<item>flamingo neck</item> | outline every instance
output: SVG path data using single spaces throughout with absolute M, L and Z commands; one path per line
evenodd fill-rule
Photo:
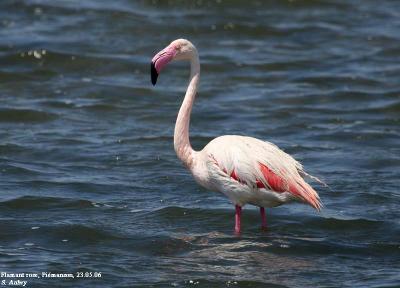
M 189 84 L 183 101 L 178 114 L 175 126 L 174 137 L 174 147 L 177 155 L 180 160 L 184 163 L 186 167 L 191 168 L 193 164 L 193 160 L 195 152 L 190 144 L 189 135 L 190 117 L 195 98 L 196 95 L 200 77 L 200 69 L 199 58 L 197 52 L 190 58 L 191 71 Z

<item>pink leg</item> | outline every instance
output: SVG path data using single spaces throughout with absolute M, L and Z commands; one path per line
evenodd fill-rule
M 235 205 L 235 211 L 236 209 L 235 216 L 235 232 L 236 234 L 240 234 L 241 230 L 241 209 L 242 209 L 239 205 Z
M 266 220 L 265 209 L 264 207 L 260 207 L 260 212 L 262 223 L 262 229 L 265 230 L 267 229 L 267 224 Z

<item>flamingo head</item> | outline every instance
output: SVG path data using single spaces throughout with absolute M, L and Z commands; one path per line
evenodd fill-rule
M 188 60 L 192 58 L 195 53 L 197 53 L 196 49 L 193 44 L 189 41 L 184 39 L 177 39 L 172 42 L 165 48 L 156 54 L 153 58 L 151 62 L 151 81 L 154 86 L 157 81 L 158 76 L 162 69 L 170 62 L 174 60 Z

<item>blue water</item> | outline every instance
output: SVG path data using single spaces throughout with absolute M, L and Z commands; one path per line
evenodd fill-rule
M 346 1 L 328 0 L 306 1 L 145 1 L 98 1 L 4 0 L 0 5 L 0 273 L 70 273 L 101 272 L 101 277 L 49 278 L 25 278 L 29 287 L 400 287 L 400 1 Z M 175 156 L 172 134 L 177 112 L 186 88 L 190 68 L 184 63 L 171 64 L 160 76 L 156 88 L 150 84 L 149 65 L 153 55 L 173 40 L 182 37 L 191 40 L 199 50 L 202 70 L 200 91 L 192 114 L 191 139 L 194 148 L 200 149 L 213 138 L 225 134 L 248 135 L 273 142 L 302 162 L 308 172 L 323 179 L 329 188 L 311 182 L 321 196 L 325 207 L 320 214 L 305 205 L 295 204 L 267 210 L 268 232 L 261 231 L 258 209 L 246 205 L 242 215 L 243 234 L 239 237 L 233 234 L 234 208 L 224 196 L 200 188 Z

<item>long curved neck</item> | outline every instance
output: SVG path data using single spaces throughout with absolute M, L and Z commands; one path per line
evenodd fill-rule
M 195 151 L 192 148 L 190 143 L 189 136 L 190 117 L 196 94 L 200 78 L 200 69 L 199 58 L 197 52 L 193 54 L 190 60 L 191 70 L 190 77 L 190 81 L 183 101 L 178 114 L 175 126 L 174 137 L 174 147 L 177 155 L 180 160 L 189 168 L 193 165 L 193 159 Z

